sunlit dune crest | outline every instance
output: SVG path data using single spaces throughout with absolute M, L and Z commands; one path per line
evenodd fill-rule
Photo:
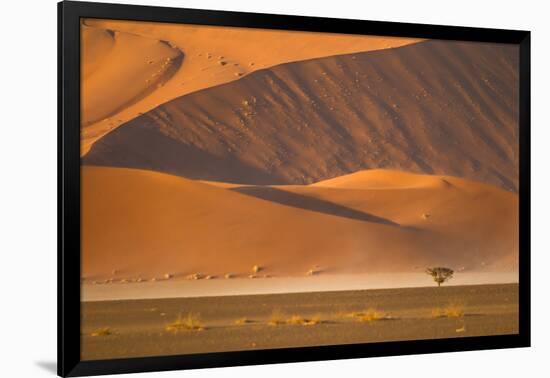
M 106 29 L 100 29 L 82 25 L 82 39 L 81 68 L 82 72 L 81 89 L 81 120 L 83 128 L 83 137 L 96 136 L 93 130 L 89 130 L 88 126 L 102 120 L 108 125 L 113 127 L 122 123 L 123 119 L 116 116 L 117 113 L 146 97 L 171 78 L 179 68 L 183 59 L 183 53 L 166 42 L 123 32 Z
M 453 186 L 454 182 L 460 182 L 464 181 L 457 178 L 447 178 L 442 176 L 422 175 L 399 171 L 378 169 L 372 169 L 358 172 L 326 180 L 311 184 L 311 186 L 333 188 L 358 189 L 391 189 L 434 188 L 445 188 Z
M 176 24 L 90 19 L 85 19 L 82 24 L 83 46 L 82 59 L 84 74 L 82 105 L 84 114 L 82 121 L 83 130 L 82 153 L 86 152 L 95 140 L 116 127 L 164 103 L 182 95 L 239 79 L 252 72 L 283 63 L 340 54 L 390 48 L 417 42 L 419 39 L 300 32 L 298 39 L 296 32 L 277 30 L 268 30 Z M 97 70 L 94 79 L 87 80 L 88 73 Z M 171 59 L 169 66 L 161 66 L 167 59 Z

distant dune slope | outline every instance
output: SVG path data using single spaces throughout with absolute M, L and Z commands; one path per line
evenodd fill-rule
M 84 19 L 83 24 L 83 50 L 82 60 L 85 67 L 99 65 L 110 74 L 95 77 L 91 95 L 83 96 L 82 103 L 87 115 L 83 120 L 82 153 L 86 153 L 95 140 L 110 130 L 163 103 L 185 94 L 238 79 L 242 76 L 254 71 L 281 63 L 339 54 L 388 48 L 416 42 L 418 39 L 333 34 L 305 33 L 275 30 L 262 30 L 178 24 L 94 19 Z M 135 93 L 144 94 L 141 87 L 151 75 L 159 70 L 164 59 L 171 56 L 173 48 L 185 53 L 185 58 L 180 64 L 171 66 L 173 76 L 159 75 L 155 78 L 165 78 L 160 83 L 150 80 L 148 88 L 154 89 L 136 99 Z M 131 102 L 122 101 L 121 97 L 135 99 Z M 103 119 L 107 113 L 112 115 L 111 119 Z M 152 66 L 143 64 L 152 60 Z M 96 101 L 103 101 L 100 107 Z M 108 106 L 109 112 L 102 111 Z
M 179 67 L 183 58 L 183 53 L 165 42 L 132 34 L 105 29 L 90 27 L 82 24 L 82 47 L 81 60 L 82 80 L 81 84 L 82 96 L 81 120 L 83 127 L 83 137 L 94 134 L 86 127 L 102 119 L 109 125 L 120 125 L 120 120 L 111 118 L 114 114 L 149 94 L 169 79 Z
M 98 141 L 83 159 L 88 164 L 151 169 L 197 179 L 255 184 L 301 184 L 314 182 L 369 168 L 387 168 L 423 173 L 452 175 L 492 184 L 511 191 L 518 191 L 518 105 L 517 48 L 509 45 L 444 41 L 426 41 L 397 48 L 290 63 L 255 72 L 239 80 L 177 98 L 123 125 Z
M 266 267 L 261 274 L 304 275 L 310 268 L 325 272 L 405 272 L 420 271 L 428 265 L 444 265 L 467 270 L 517 270 L 517 195 L 490 186 L 449 177 L 431 177 L 417 176 L 418 185 L 410 185 L 411 178 L 396 172 L 393 182 L 399 187 L 384 189 L 363 186 L 365 174 L 375 181 L 388 173 L 384 171 L 361 172 L 345 179 L 351 188 L 322 186 L 257 187 L 255 192 L 245 188 L 225 188 L 150 171 L 101 167 L 82 167 L 82 262 L 83 276 L 89 279 L 109 277 L 115 268 L 122 276 L 152 278 L 167 273 L 183 275 L 197 272 L 214 275 L 233 274 L 248 275 L 253 265 Z

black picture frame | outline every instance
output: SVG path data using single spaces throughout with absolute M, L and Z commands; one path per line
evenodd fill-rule
M 530 129 L 530 31 L 523 31 L 355 20 L 248 13 L 160 7 L 65 1 L 58 3 L 58 375 L 63 376 L 76 376 L 155 371 L 322 360 L 330 360 L 382 356 L 523 347 L 530 346 Z M 519 174 L 520 245 L 519 268 L 519 333 L 515 335 L 490 336 L 326 346 L 152 357 L 88 361 L 81 361 L 80 353 L 80 119 L 80 17 L 130 20 L 308 31 L 354 34 L 379 35 L 518 44 L 520 53 L 519 140 L 520 161 Z

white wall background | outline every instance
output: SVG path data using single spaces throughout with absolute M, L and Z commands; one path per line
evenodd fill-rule
M 0 37 L 0 246 L 0 377 L 45 377 L 54 375 L 56 355 L 56 44 L 56 0 L 13 0 L 1 2 Z M 550 312 L 547 273 L 550 263 L 550 252 L 545 235 L 547 217 L 550 213 L 548 165 L 550 161 L 550 128 L 548 111 L 550 98 L 550 46 L 550 23 L 544 0 L 470 0 L 452 1 L 430 0 L 391 0 L 361 1 L 355 0 L 313 1 L 281 0 L 271 1 L 249 0 L 127 0 L 138 4 L 318 16 L 532 30 L 532 158 L 533 246 L 533 348 L 526 349 L 455 353 L 414 356 L 201 370 L 196 371 L 141 374 L 136 377 L 242 377 L 360 377 L 423 377 L 439 375 L 446 377 L 519 377 L 531 372 L 536 376 L 544 376 L 549 369 L 545 360 L 550 356 Z

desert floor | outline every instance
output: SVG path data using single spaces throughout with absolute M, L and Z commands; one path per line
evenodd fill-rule
M 340 344 L 507 334 L 518 333 L 518 284 L 513 284 L 457 286 L 305 293 L 189 298 L 129 300 L 82 302 L 82 358 L 87 360 L 96 359 L 182 354 Z M 178 318 L 187 319 L 189 314 L 193 314 L 191 322 L 174 323 Z
M 230 279 L 223 277 L 196 280 L 188 277 L 176 276 L 170 279 L 162 279 L 155 281 L 129 282 L 125 283 L 113 281 L 108 283 L 96 284 L 85 282 L 81 284 L 81 300 L 85 302 L 105 301 L 202 297 L 245 296 L 264 294 L 279 294 L 325 292 L 342 291 L 360 291 L 381 289 L 414 288 L 427 287 L 433 280 L 423 272 L 416 272 L 411 273 L 400 273 L 320 274 L 304 276 L 267 276 L 259 275 L 254 279 L 244 276 L 235 276 Z M 461 272 L 452 278 L 445 286 L 457 286 L 518 283 L 519 279 L 517 271 L 507 272 Z

